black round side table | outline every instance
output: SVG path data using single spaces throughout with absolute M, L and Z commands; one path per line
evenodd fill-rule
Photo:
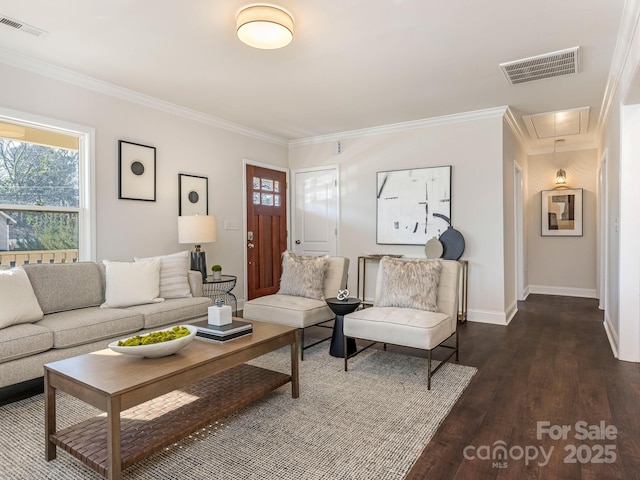
M 203 281 L 203 295 L 211 298 L 214 302 L 218 298 L 222 298 L 225 304 L 233 303 L 233 315 L 235 316 L 237 312 L 237 300 L 234 294 L 230 293 L 236 285 L 237 277 L 233 275 L 222 275 L 220 279 L 213 279 L 213 276 L 207 276 Z
M 331 356 L 344 358 L 344 348 L 343 319 L 344 315 L 348 314 L 356 310 L 361 303 L 360 299 L 354 297 L 350 297 L 345 300 L 340 300 L 335 297 L 325 299 L 327 304 L 336 315 L 331 342 L 330 351 Z M 357 351 L 356 342 L 352 337 L 347 340 L 347 355 L 351 355 Z

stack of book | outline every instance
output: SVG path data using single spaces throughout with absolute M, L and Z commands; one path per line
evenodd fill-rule
M 198 338 L 222 342 L 253 333 L 252 332 L 252 325 L 251 323 L 234 319 L 230 324 L 220 326 L 211 324 L 210 325 L 206 319 L 192 324 L 197 328 L 196 338 Z

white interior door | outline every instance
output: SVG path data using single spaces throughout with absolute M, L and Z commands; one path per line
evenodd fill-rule
M 299 170 L 293 172 L 294 194 L 293 239 L 292 248 L 295 253 L 310 255 L 337 255 L 338 235 L 338 170 L 336 166 L 320 169 Z

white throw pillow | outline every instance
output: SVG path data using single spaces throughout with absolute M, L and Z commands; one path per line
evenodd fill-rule
M 376 292 L 376 297 L 374 301 L 374 306 L 381 307 L 391 307 L 410 308 L 437 312 L 437 292 L 442 266 L 440 260 L 406 259 L 383 257 L 380 262 L 378 275 L 381 275 L 380 292 Z
M 303 297 L 321 300 L 325 300 L 323 291 L 325 274 L 328 263 L 328 256 L 309 256 L 299 255 L 286 251 L 282 253 L 283 263 L 283 269 L 280 281 L 280 288 L 277 294 Z
M 167 299 L 172 298 L 192 297 L 190 286 L 188 280 L 188 272 L 190 265 L 189 250 L 182 252 L 161 256 L 144 258 L 134 257 L 135 262 L 147 262 L 155 260 L 160 260 L 161 264 L 160 277 L 160 297 Z
M 0 329 L 8 327 L 16 324 L 37 322 L 43 318 L 43 312 L 38 302 L 31 284 L 25 271 L 20 267 L 16 267 L 8 270 L 0 270 Z
M 161 264 L 160 259 L 147 262 L 115 262 L 107 260 L 102 260 L 106 267 L 106 284 L 105 301 L 100 308 L 108 308 L 123 307 L 144 304 L 161 302 L 165 300 L 159 297 L 160 274 Z

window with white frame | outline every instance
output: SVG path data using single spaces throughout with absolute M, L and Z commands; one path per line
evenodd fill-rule
M 50 126 L 16 123 L 0 118 L 0 268 L 29 263 L 49 263 L 72 262 L 84 259 L 90 259 L 93 255 L 91 234 L 88 195 L 90 181 L 86 153 L 82 146 L 84 135 L 80 132 L 63 131 Z

